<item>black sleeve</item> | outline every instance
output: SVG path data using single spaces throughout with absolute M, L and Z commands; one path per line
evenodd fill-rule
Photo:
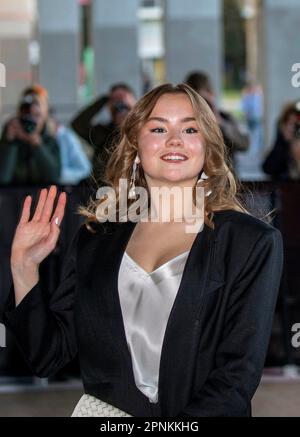
M 19 147 L 17 141 L 8 141 L 7 136 L 7 129 L 9 122 L 4 125 L 0 141 L 0 184 L 8 184 L 13 181 L 16 164 L 18 155 L 18 151 Z
M 275 307 L 282 273 L 283 257 L 282 237 L 279 231 L 275 229 L 270 229 L 260 237 L 253 247 L 248 259 L 233 285 L 228 301 L 222 338 L 217 348 L 215 360 L 215 367 L 201 390 L 181 412 L 178 416 L 193 417 L 232 417 L 247 416 L 249 411 L 249 405 L 260 381 L 270 338 Z
M 65 260 L 60 285 L 51 296 L 41 289 L 40 282 L 35 285 L 16 307 L 13 286 L 8 301 L 0 317 L 1 321 L 12 333 L 33 374 L 40 377 L 47 377 L 54 374 L 74 358 L 77 352 L 77 343 L 73 315 L 73 308 L 76 274 L 76 258 L 77 244 L 81 228 L 79 229 L 69 248 Z
M 91 131 L 93 127 L 92 120 L 96 114 L 100 112 L 108 102 L 108 96 L 103 96 L 98 99 L 93 103 L 87 107 L 82 110 L 71 122 L 71 126 L 74 131 L 83 139 L 89 143 L 91 143 Z M 101 124 L 98 124 L 97 127 L 98 131 L 102 129 Z M 107 128 L 103 127 L 103 133 L 106 134 L 106 129 Z

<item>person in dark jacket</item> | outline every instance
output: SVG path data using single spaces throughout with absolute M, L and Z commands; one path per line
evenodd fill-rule
M 46 125 L 42 106 L 37 95 L 32 93 L 28 93 L 25 89 L 15 117 L 8 121 L 4 127 L 0 143 L 0 183 L 5 184 L 30 184 L 53 183 L 59 183 L 61 167 L 59 147 L 55 138 L 48 131 Z
M 273 180 L 300 180 L 300 104 L 298 101 L 289 103 L 284 107 L 278 121 L 276 138 L 273 147 L 266 157 L 262 165 L 264 172 L 272 177 Z
M 236 182 L 225 161 L 225 147 L 220 130 L 205 101 L 186 84 L 164 84 L 154 89 L 140 100 L 130 113 L 122 127 L 121 138 L 107 165 L 106 179 L 115 196 L 98 196 L 96 201 L 80 210 L 87 220 L 75 235 L 67 257 L 60 286 L 50 296 L 39 281 L 39 265 L 53 250 L 58 240 L 66 202 L 66 193 L 60 193 L 55 210 L 56 186 L 41 191 L 35 211 L 31 219 L 31 196 L 26 197 L 12 247 L 11 262 L 13 285 L 9 299 L 0 314 L 0 319 L 13 334 L 33 372 L 39 376 L 48 376 L 58 371 L 78 353 L 85 394 L 76 407 L 76 411 L 87 407 L 86 401 L 92 400 L 94 407 L 109 404 L 109 412 L 115 407 L 131 416 L 172 417 L 186 417 L 251 416 L 251 400 L 260 381 L 270 337 L 275 306 L 281 278 L 283 259 L 282 237 L 279 231 L 261 220 L 250 215 L 240 203 L 236 195 Z M 151 196 L 147 207 L 134 221 L 131 212 L 141 204 L 136 202 L 138 190 Z M 157 188 L 172 189 L 169 201 L 163 202 L 154 194 Z M 120 211 L 126 201 L 127 219 L 123 213 L 115 221 L 113 209 Z M 184 193 L 184 211 L 176 205 Z M 121 180 L 127 183 L 124 192 L 118 189 Z M 84 410 L 89 415 L 98 415 L 96 411 Z M 112 215 L 103 219 L 108 209 Z M 169 218 L 164 214 L 169 209 Z
M 133 90 L 126 83 L 118 83 L 111 87 L 108 95 L 100 96 L 97 100 L 87 107 L 82 110 L 71 122 L 71 126 L 78 135 L 94 148 L 93 169 L 93 173 L 96 180 L 101 179 L 104 173 L 106 164 L 109 158 L 112 147 L 118 139 L 120 125 L 136 101 Z M 102 112 L 105 108 L 109 109 L 111 120 L 107 123 L 93 123 L 93 119 Z
M 184 81 L 203 97 L 209 105 L 215 116 L 222 132 L 227 151 L 228 162 L 231 167 L 232 171 L 234 171 L 236 166 L 235 157 L 235 152 L 243 152 L 248 150 L 250 144 L 249 139 L 249 135 L 245 132 L 243 132 L 234 117 L 226 111 L 218 109 L 216 105 L 214 91 L 209 76 L 205 73 L 201 71 L 193 71 L 187 75 Z

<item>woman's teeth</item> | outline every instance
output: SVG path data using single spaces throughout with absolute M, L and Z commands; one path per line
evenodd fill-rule
M 176 161 L 180 160 L 182 161 L 186 159 L 187 158 L 185 158 L 181 156 L 165 156 L 161 158 L 164 160 Z

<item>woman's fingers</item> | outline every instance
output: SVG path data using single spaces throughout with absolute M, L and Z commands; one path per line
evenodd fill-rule
M 50 219 L 52 213 L 54 201 L 57 193 L 57 189 L 55 185 L 52 185 L 49 190 L 46 201 L 45 202 L 42 211 L 40 221 L 44 223 L 48 223 Z
M 52 221 L 54 220 L 56 224 L 56 225 L 60 226 L 61 223 L 63 218 L 66 204 L 67 197 L 65 192 L 62 192 L 59 196 L 56 208 L 54 213 L 52 217 Z
M 42 189 L 40 193 L 39 199 L 36 208 L 34 215 L 32 219 L 33 221 L 37 221 L 40 220 L 47 196 L 47 189 Z
M 45 242 L 46 248 L 47 246 L 49 250 L 49 254 L 55 248 L 59 237 L 60 231 L 60 229 L 55 222 L 55 220 L 52 220 L 51 225 L 49 236 L 47 238 Z
M 32 221 L 39 221 L 43 223 L 49 223 L 51 217 L 51 230 L 52 228 L 52 221 L 55 227 L 59 227 L 63 219 L 66 205 L 67 197 L 65 192 L 60 193 L 54 213 L 52 214 L 53 207 L 57 192 L 57 188 L 53 184 L 48 192 L 46 188 L 41 190 L 38 202 Z M 30 218 L 30 211 L 32 200 L 31 196 L 27 196 L 24 202 L 20 220 L 20 223 L 27 223 Z
M 32 200 L 31 196 L 26 196 L 23 206 L 23 207 L 20 220 L 20 224 L 26 223 L 29 221 L 30 215 L 30 209 Z

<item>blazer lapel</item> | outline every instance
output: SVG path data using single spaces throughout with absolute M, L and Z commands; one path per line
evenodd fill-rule
M 187 259 L 180 286 L 169 317 L 166 329 L 161 355 L 159 378 L 159 398 L 162 404 L 167 407 L 165 414 L 175 406 L 170 405 L 173 401 L 178 403 L 178 397 L 183 395 L 182 390 L 186 387 L 191 387 L 191 380 L 193 377 L 193 369 L 189 368 L 189 363 L 195 362 L 192 358 L 197 352 L 197 339 L 199 320 L 204 300 L 203 298 L 207 290 L 209 272 L 211 257 L 215 240 L 213 230 L 204 225 L 203 230 L 198 233 Z M 220 282 L 211 283 L 209 290 L 213 287 L 220 287 Z
M 130 373 L 126 376 L 134 380 L 131 356 L 127 344 L 126 336 L 118 290 L 118 275 L 120 266 L 125 249 L 136 224 L 132 222 L 127 222 L 116 225 L 116 229 L 111 232 L 109 231 L 101 236 L 97 246 L 96 253 L 97 265 L 101 266 L 101 296 L 99 296 L 99 271 L 95 276 L 93 288 L 95 300 L 92 301 L 95 303 L 95 309 L 99 315 L 102 311 L 101 307 L 104 306 L 109 314 L 107 318 L 109 325 L 109 330 L 113 341 L 124 358 Z M 120 367 L 123 368 L 122 364 Z

